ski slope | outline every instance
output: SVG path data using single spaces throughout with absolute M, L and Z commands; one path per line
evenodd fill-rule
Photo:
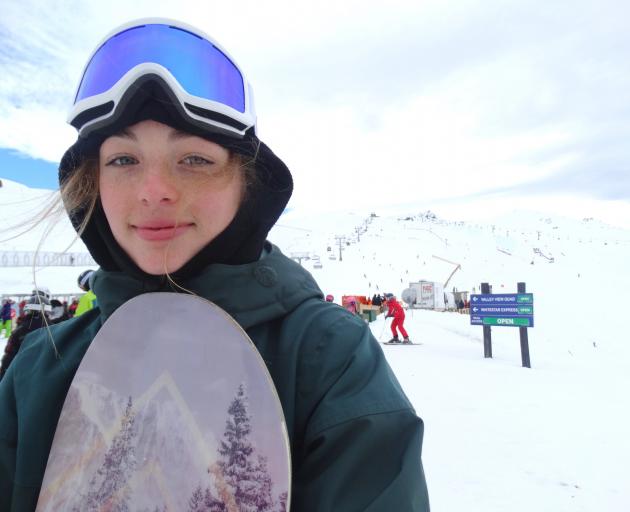
M 630 385 L 630 344 L 627 336 L 625 297 L 630 285 L 630 276 L 625 267 L 630 258 L 630 231 L 611 227 L 592 219 L 570 219 L 530 212 L 516 212 L 490 223 L 477 223 L 472 220 L 447 220 L 448 211 L 435 217 L 419 208 L 402 211 L 379 209 L 371 211 L 307 212 L 292 211 L 283 216 L 268 237 L 288 255 L 298 255 L 326 293 L 332 293 L 338 303 L 343 294 L 400 293 L 410 282 L 424 279 L 444 283 L 455 267 L 442 259 L 462 264 L 446 288 L 479 292 L 480 282 L 490 282 L 495 293 L 513 293 L 521 280 L 534 295 L 535 327 L 528 331 L 532 369 L 521 368 L 518 329 L 493 327 L 493 359 L 483 359 L 482 327 L 470 326 L 468 317 L 459 313 L 409 310 L 405 325 L 416 346 L 383 346 L 384 353 L 425 425 L 424 463 L 433 511 L 528 512 L 533 510 L 625 512 L 630 509 L 630 473 L 626 466 L 630 456 L 630 415 L 628 408 Z M 55 293 L 80 293 L 75 279 L 83 267 L 53 267 L 42 269 L 0 267 L 0 293 L 29 292 L 35 280 Z M 5 180 L 0 192 L 0 223 L 25 218 L 42 193 Z M 42 246 L 42 250 L 62 250 L 72 242 L 74 233 L 68 222 L 63 222 Z M 35 250 L 42 232 L 31 230 L 16 239 L 0 242 L 0 250 Z M 392 336 L 381 315 L 370 327 L 375 336 L 383 342 Z M 69 250 L 84 251 L 80 240 Z M 316 268 L 314 256 L 318 256 L 322 268 Z
M 630 254 L 630 232 L 605 225 L 593 219 L 579 220 L 558 218 L 531 212 L 517 212 L 488 224 L 444 220 L 412 211 L 370 218 L 371 212 L 304 215 L 295 212 L 284 216 L 269 237 L 290 252 L 310 251 L 320 254 L 321 269 L 313 268 L 312 260 L 302 262 L 314 274 L 325 293 L 333 293 L 339 302 L 342 294 L 394 293 L 399 297 L 410 282 L 423 279 L 444 282 L 455 267 L 434 256 L 462 264 L 446 288 L 480 292 L 480 282 L 490 282 L 495 293 L 513 293 L 521 280 L 534 295 L 535 327 L 528 332 L 532 369 L 521 368 L 518 328 L 492 328 L 493 359 L 484 359 L 482 328 L 469 325 L 469 317 L 458 313 L 408 310 L 405 328 L 420 346 L 383 346 L 383 350 L 425 425 L 424 462 L 433 511 L 544 511 L 630 511 L 630 475 L 625 464 L 630 456 L 628 397 L 630 390 L 630 352 L 626 326 L 625 295 L 630 286 L 630 274 L 624 270 Z M 358 241 L 343 245 L 343 262 L 327 259 L 330 240 L 345 234 L 347 241 L 369 217 L 367 228 Z M 373 334 L 382 342 L 392 336 L 381 315 L 371 326 Z

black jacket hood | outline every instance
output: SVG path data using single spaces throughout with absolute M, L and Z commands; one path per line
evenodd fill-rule
M 244 201 L 230 225 L 178 271 L 172 277 L 186 278 L 196 275 L 210 263 L 241 264 L 253 262 L 260 256 L 267 234 L 282 213 L 290 198 L 293 187 L 291 173 L 285 164 L 250 129 L 242 140 L 211 131 L 206 127 L 192 121 L 181 112 L 181 107 L 170 99 L 168 90 L 158 81 L 144 83 L 126 103 L 124 110 L 112 118 L 112 122 L 93 131 L 86 137 L 80 137 L 65 153 L 59 166 L 59 179 L 60 185 L 88 159 L 97 159 L 100 146 L 105 139 L 126 127 L 145 120 L 151 119 L 212 141 L 232 151 L 254 159 L 256 171 L 256 182 L 248 188 Z M 80 236 L 95 260 L 106 271 L 122 271 L 149 282 L 164 281 L 166 276 L 152 276 L 140 270 L 114 239 L 99 200 L 94 212 Z M 70 220 L 77 231 L 85 219 L 86 213 L 85 209 L 69 212 Z

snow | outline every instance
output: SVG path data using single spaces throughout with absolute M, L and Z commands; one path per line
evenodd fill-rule
M 521 367 L 518 329 L 503 327 L 492 328 L 493 359 L 484 359 L 482 328 L 470 325 L 466 314 L 408 309 L 405 327 L 419 346 L 381 346 L 425 426 L 423 458 L 433 511 L 471 510 L 489 512 L 545 510 L 578 512 L 601 510 L 619 512 L 630 510 L 630 448 L 628 398 L 630 387 L 630 344 L 627 336 L 625 299 L 630 283 L 626 265 L 630 258 L 630 232 L 592 219 L 571 219 L 534 212 L 518 211 L 491 222 L 448 218 L 448 212 L 437 212 L 439 217 L 421 215 L 422 205 L 400 213 L 375 208 L 376 218 L 367 211 L 342 211 L 317 214 L 295 211 L 284 214 L 269 236 L 285 252 L 311 256 L 301 263 L 314 275 L 325 293 L 332 293 L 338 303 L 343 295 L 370 295 L 390 291 L 399 297 L 410 282 L 423 279 L 444 283 L 455 267 L 436 256 L 462 265 L 445 288 L 480 292 L 480 282 L 490 282 L 495 293 L 513 293 L 521 280 L 534 295 L 535 327 L 528 330 L 532 369 Z M 0 220 L 24 217 L 29 196 L 41 194 L 4 179 L 0 194 Z M 80 293 L 75 281 L 81 267 L 52 267 L 36 271 L 37 280 L 55 293 Z M 0 268 L 0 293 L 29 292 L 33 283 L 33 268 Z M 0 250 L 35 250 L 42 232 L 29 231 L 18 238 L 0 243 Z M 66 221 L 42 247 L 55 252 L 70 244 L 75 233 Z M 392 336 L 381 315 L 369 327 L 381 342 Z M 338 237 L 344 236 L 342 259 L 340 262 Z M 323 268 L 314 268 L 313 255 L 318 255 Z M 71 251 L 85 251 L 81 243 L 76 242 Z

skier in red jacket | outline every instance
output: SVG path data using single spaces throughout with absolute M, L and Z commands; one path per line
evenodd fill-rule
M 396 299 L 394 295 L 390 294 L 386 294 L 387 300 L 388 312 L 385 318 L 393 317 L 391 327 L 393 338 L 386 343 L 400 343 L 397 331 L 396 329 L 398 329 L 403 337 L 402 343 L 406 344 L 410 344 L 411 342 L 403 325 L 404 324 L 405 314 L 403 309 Z

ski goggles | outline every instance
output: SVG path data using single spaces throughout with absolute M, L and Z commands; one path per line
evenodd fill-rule
M 24 311 L 38 311 L 51 312 L 52 310 L 52 306 L 43 302 L 36 302 L 34 303 L 28 303 L 24 305 Z
M 79 136 L 86 136 L 91 132 L 112 122 L 118 117 L 126 102 L 145 81 L 157 78 L 161 85 L 166 85 L 174 102 L 180 112 L 198 125 L 205 127 L 212 131 L 242 138 L 247 130 L 256 126 L 256 118 L 251 87 L 240 69 L 222 48 L 208 36 L 190 26 L 170 20 L 158 19 L 147 19 L 129 23 L 117 29 L 102 42 L 92 54 L 83 72 L 68 120 L 79 132 Z

